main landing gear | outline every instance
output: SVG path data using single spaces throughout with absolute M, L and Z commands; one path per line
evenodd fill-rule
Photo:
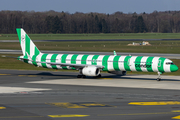
M 101 78 L 101 74 L 100 73 L 97 77 L 96 75 L 97 78 Z
M 77 78 L 86 78 L 86 76 L 84 75 L 78 75 Z
M 159 76 L 163 73 L 159 72 L 158 71 L 158 76 L 157 81 L 161 81 L 161 76 Z
M 86 76 L 81 74 L 82 75 L 77 75 L 77 78 L 86 78 Z M 100 75 L 96 76 L 96 78 L 101 78 L 101 74 L 98 74 Z

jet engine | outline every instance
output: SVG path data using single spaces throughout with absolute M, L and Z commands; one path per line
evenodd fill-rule
M 124 76 L 122 75 L 126 75 L 126 71 L 109 71 L 109 73 L 119 75 Z
M 83 68 L 81 72 L 82 72 L 83 75 L 90 76 L 96 76 L 100 75 L 100 69 L 94 66 L 87 66 Z

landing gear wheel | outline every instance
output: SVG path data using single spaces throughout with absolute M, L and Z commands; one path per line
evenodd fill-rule
M 81 78 L 83 76 L 81 75 L 77 75 L 77 78 Z
M 86 76 L 84 75 L 82 75 L 82 78 L 86 78 Z
M 100 73 L 97 77 L 97 78 L 101 78 L 101 74 Z
M 77 78 L 86 78 L 86 76 L 84 75 L 78 75 Z

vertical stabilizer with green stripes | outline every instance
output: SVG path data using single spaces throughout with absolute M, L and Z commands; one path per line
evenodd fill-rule
M 39 55 L 40 53 L 40 52 L 36 46 L 35 45 L 30 38 L 22 28 L 18 28 L 16 29 L 17 31 L 18 37 L 20 42 L 21 48 L 24 56 L 27 56 L 27 54 L 31 56 L 32 57 L 34 55 Z

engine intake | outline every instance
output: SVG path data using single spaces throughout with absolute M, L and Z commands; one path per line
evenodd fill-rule
M 92 66 L 87 66 L 82 69 L 82 74 L 88 76 L 98 76 L 100 73 L 100 69 L 96 67 Z

